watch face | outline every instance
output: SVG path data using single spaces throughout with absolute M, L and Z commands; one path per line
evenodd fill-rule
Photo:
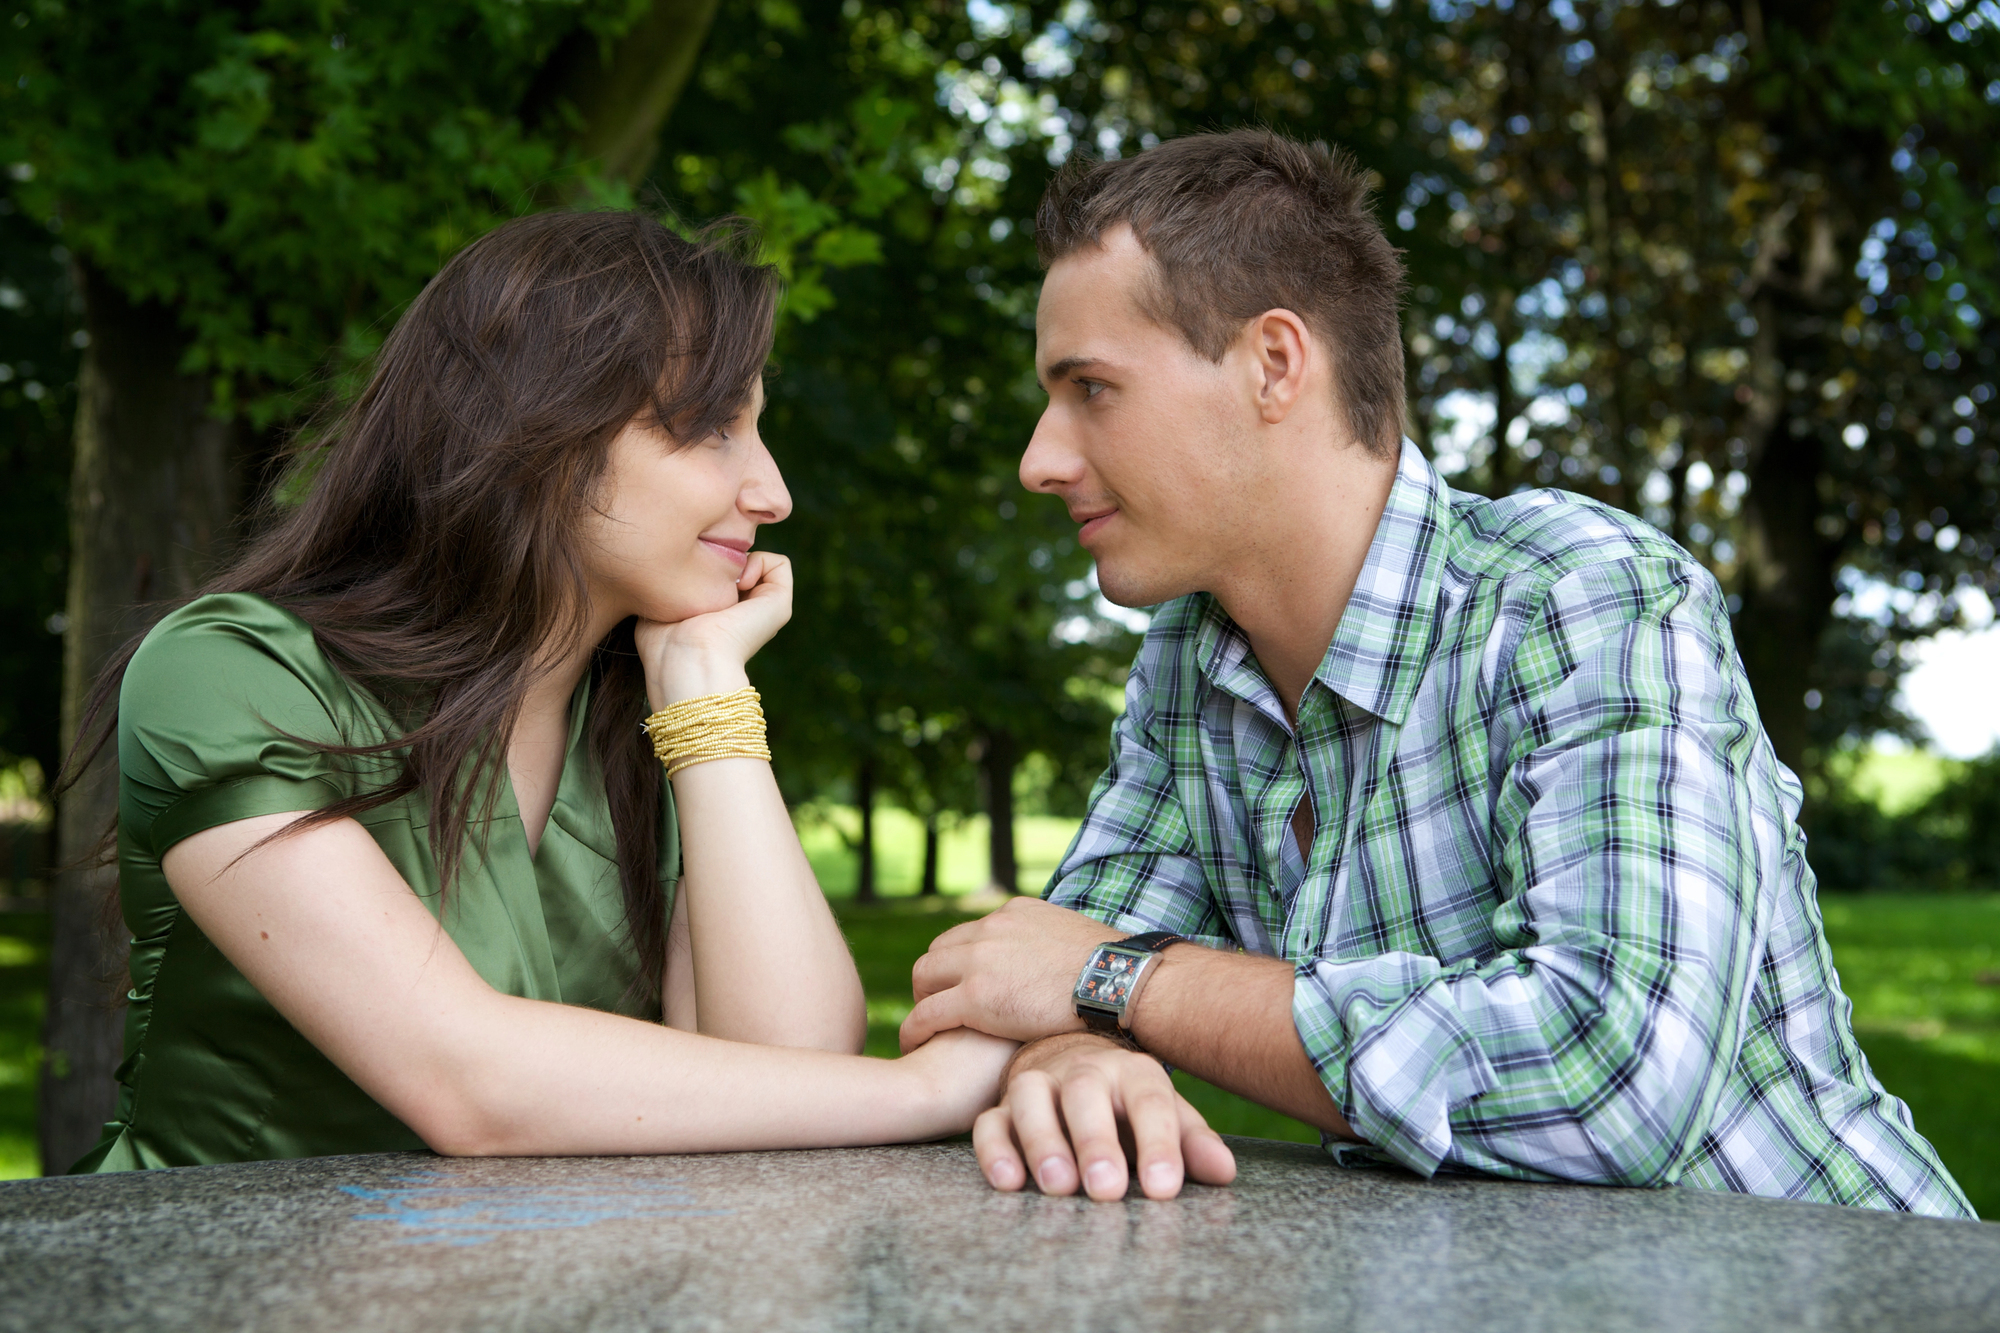
M 1075 992 L 1077 1000 L 1111 1009 L 1122 1010 L 1145 955 L 1139 955 L 1106 947 L 1101 947 L 1094 952 L 1079 978 Z

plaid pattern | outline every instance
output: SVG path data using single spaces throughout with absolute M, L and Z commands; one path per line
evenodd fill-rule
M 1444 1167 L 1526 1179 L 1698 1187 L 1963 1217 L 1973 1212 L 1900 1101 L 1881 1089 L 1855 1040 L 1820 921 L 1796 816 L 1802 792 L 1765 739 L 1715 581 L 1683 551 L 1643 522 L 1578 497 L 1543 491 L 1497 501 L 1451 492 L 1410 444 L 1356 590 L 1292 728 L 1242 634 L 1207 594 L 1161 606 L 1129 678 L 1127 707 L 1084 823 L 1047 891 L 1048 898 L 1134 932 L 1163 929 L 1296 962 L 1295 1027 L 1329 1091 L 1370 1149 L 1427 1176 Z M 1307 861 L 1299 855 L 1288 821 L 1300 799 L 1310 799 L 1318 830 Z

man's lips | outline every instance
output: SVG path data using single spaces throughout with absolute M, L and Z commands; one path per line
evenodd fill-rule
M 1072 519 L 1080 523 L 1078 537 L 1080 542 L 1088 542 L 1091 537 L 1101 530 L 1111 517 L 1118 512 L 1115 508 L 1087 514 L 1072 514 Z
M 747 565 L 747 556 L 752 544 L 747 540 L 705 536 L 698 539 L 701 543 L 725 558 L 740 570 Z

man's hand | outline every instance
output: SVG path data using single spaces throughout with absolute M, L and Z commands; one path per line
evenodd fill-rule
M 1234 1155 L 1191 1105 L 1179 1096 L 1164 1068 L 1155 1060 L 1095 1034 L 1081 1033 L 1048 1038 L 1023 1049 L 1013 1063 L 1002 1102 L 980 1115 L 973 1127 L 974 1146 L 984 1175 L 995 1189 L 1012 1192 L 1025 1186 L 1031 1162 L 1036 1183 L 1044 1194 L 1069 1195 L 1081 1185 L 1093 1200 L 1116 1200 L 1125 1196 L 1131 1176 L 1120 1124 L 1128 1130 L 1143 1193 L 1150 1199 L 1175 1198 L 1187 1176 L 1204 1184 L 1225 1185 L 1235 1178 Z
M 1084 1027 L 1073 1011 L 1071 998 L 1075 982 L 1095 945 L 1129 934 L 1083 915 L 1033 898 L 1017 898 L 978 921 L 963 924 L 941 934 L 914 967 L 912 977 L 915 1006 L 901 1028 L 901 1048 L 906 1054 L 940 1031 L 962 1026 L 1023 1042 Z

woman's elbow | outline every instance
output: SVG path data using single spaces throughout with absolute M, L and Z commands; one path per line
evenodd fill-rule
M 509 1156 L 531 1151 L 516 1129 L 520 1117 L 504 1115 L 491 1098 L 479 1096 L 472 1088 L 441 1079 L 403 1093 L 387 1105 L 429 1149 L 443 1156 L 460 1157 Z

